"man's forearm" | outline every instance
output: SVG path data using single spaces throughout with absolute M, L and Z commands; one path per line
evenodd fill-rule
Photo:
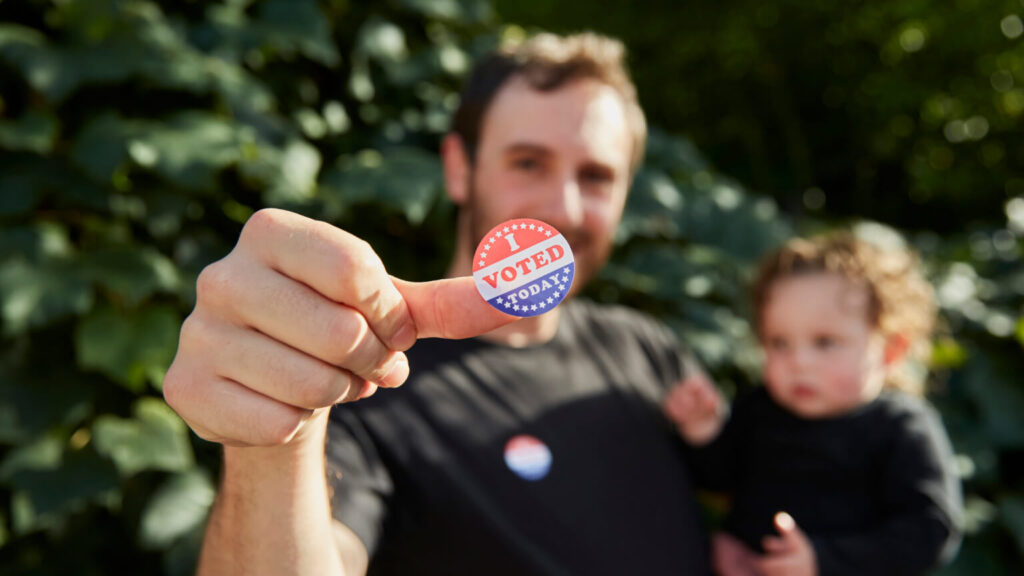
M 313 437 L 278 448 L 225 448 L 222 486 L 212 512 L 205 537 L 198 574 L 202 576 L 247 575 L 341 575 L 345 573 L 334 537 L 324 467 L 324 443 L 325 425 L 310 421 L 309 431 Z M 326 419 L 326 413 L 315 417 Z

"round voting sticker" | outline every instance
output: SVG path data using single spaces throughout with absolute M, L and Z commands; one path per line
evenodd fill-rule
M 517 435 L 509 440 L 505 446 L 504 457 L 507 467 L 517 475 L 525 480 L 534 481 L 544 478 L 550 470 L 552 461 L 552 455 L 550 449 L 541 441 L 534 436 L 526 435 Z
M 476 250 L 473 269 L 473 276 L 478 290 L 485 300 L 495 308 L 508 314 L 523 317 L 537 316 L 554 308 L 565 298 L 572 284 L 575 269 L 572 251 L 567 241 L 556 229 L 541 221 L 532 219 L 513 219 L 494 227 L 482 240 Z

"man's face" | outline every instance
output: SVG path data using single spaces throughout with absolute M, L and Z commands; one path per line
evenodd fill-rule
M 550 92 L 536 91 L 520 78 L 514 76 L 500 89 L 484 117 L 467 201 L 462 207 L 464 217 L 469 218 L 469 251 L 492 226 L 511 218 L 524 217 L 539 219 L 553 225 L 566 237 L 574 252 L 578 282 L 574 283 L 574 290 L 584 285 L 607 260 L 615 229 L 621 217 L 630 180 L 631 137 L 622 100 L 612 88 L 595 80 L 576 80 Z

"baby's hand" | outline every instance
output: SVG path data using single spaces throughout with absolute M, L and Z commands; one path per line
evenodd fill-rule
M 813 546 L 805 534 L 799 529 L 791 516 L 784 512 L 777 513 L 774 520 L 779 536 L 769 536 L 764 538 L 762 543 L 765 553 L 758 562 L 759 571 L 764 576 L 817 576 L 817 567 L 816 558 Z
M 739 539 L 723 532 L 712 535 L 712 562 L 715 576 L 760 576 L 757 571 L 758 554 L 749 549 Z
M 724 401 L 714 385 L 702 374 L 690 377 L 673 387 L 666 396 L 663 406 L 664 411 L 668 418 L 674 422 L 685 440 L 692 445 L 703 446 L 715 438 L 721 429 L 725 416 Z

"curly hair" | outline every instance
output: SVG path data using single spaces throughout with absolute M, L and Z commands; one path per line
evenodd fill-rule
M 790 240 L 762 262 L 753 287 L 753 301 L 758 334 L 761 330 L 762 314 L 774 283 L 784 278 L 814 273 L 833 273 L 866 287 L 869 297 L 869 322 L 886 338 L 897 336 L 905 340 L 907 347 L 906 361 L 888 371 L 885 385 L 916 395 L 923 394 L 925 371 L 920 368 L 926 365 L 931 352 L 931 336 L 934 328 L 937 310 L 933 288 L 920 272 L 917 255 L 910 250 L 883 248 L 844 232 Z

